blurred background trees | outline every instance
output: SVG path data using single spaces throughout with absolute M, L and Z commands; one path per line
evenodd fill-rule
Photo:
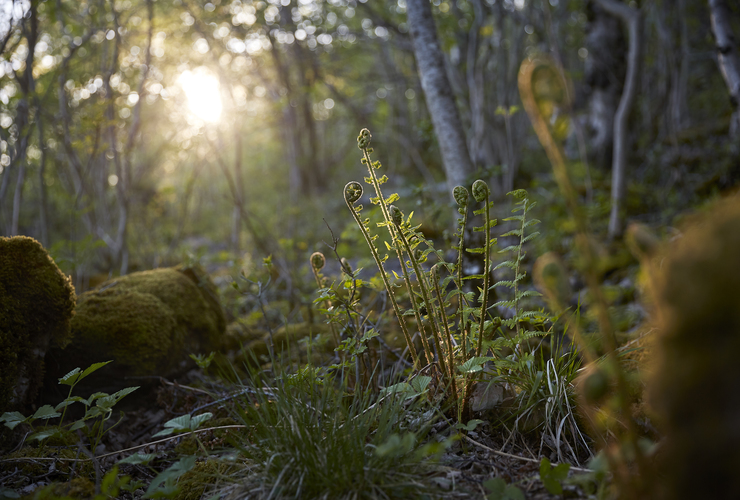
M 0 4 L 0 231 L 3 235 L 26 234 L 39 239 L 84 289 L 93 274 L 121 273 L 173 263 L 206 244 L 237 257 L 249 252 L 256 258 L 271 254 L 283 272 L 331 237 L 322 218 L 339 234 L 350 222 L 342 208 L 341 185 L 362 175 L 355 139 L 360 128 L 369 126 L 400 194 L 415 189 L 440 207 L 436 212 L 417 215 L 444 230 L 449 222 L 446 160 L 439 147 L 442 133 L 425 98 L 406 1 L 318 0 L 75 0 L 6 0 Z M 430 6 L 447 80 L 467 150 L 468 174 L 486 179 L 499 200 L 511 189 L 522 187 L 557 206 L 549 165 L 520 106 L 516 81 L 522 59 L 544 55 L 572 82 L 565 108 L 552 110 L 552 118 L 597 231 L 605 233 L 611 206 L 612 166 L 623 161 L 619 216 L 663 223 L 701 197 L 731 189 L 740 178 L 736 144 L 729 136 L 738 96 L 732 78 L 740 27 L 740 6 L 733 2 L 694 0 L 432 0 Z M 628 80 L 631 37 L 627 24 L 609 6 L 640 14 L 635 78 Z M 635 92 L 627 114 L 620 115 L 620 101 L 629 87 Z M 721 24 L 712 23 L 712 13 L 722 8 Z

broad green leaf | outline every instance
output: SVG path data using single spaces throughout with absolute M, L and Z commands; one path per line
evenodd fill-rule
M 202 423 L 207 421 L 213 417 L 213 413 L 207 412 L 202 414 L 201 414 L 191 418 L 191 422 L 190 427 L 191 430 L 195 430 L 199 428 Z
M 196 456 L 189 456 L 181 459 L 170 467 L 156 476 L 150 484 L 143 498 L 160 498 L 169 494 L 177 489 L 174 483 L 175 480 L 190 470 L 195 466 L 196 460 Z M 159 489 L 160 485 L 164 485 L 164 487 Z
M 59 383 L 65 385 L 73 386 L 89 375 L 108 364 L 112 362 L 112 360 L 105 362 L 95 363 L 91 365 L 82 372 L 77 368 L 73 370 L 60 379 L 59 378 Z
M 57 428 L 52 428 L 44 430 L 31 434 L 28 439 L 32 441 L 35 440 L 41 441 L 50 437 L 60 434 L 60 430 Z
M 176 430 L 182 430 L 189 429 L 191 424 L 191 417 L 188 413 L 174 418 L 166 422 L 164 425 L 165 428 L 172 428 Z
M 32 418 L 35 419 L 48 419 L 58 417 L 62 415 L 54 409 L 55 408 L 49 405 L 44 405 L 37 410 L 34 414 Z
M 422 393 L 427 390 L 427 388 L 432 380 L 432 377 L 428 376 L 424 376 L 420 375 L 411 380 L 410 384 L 413 389 L 418 393 Z
M 562 482 L 567 476 L 570 468 L 570 464 L 562 463 L 553 468 L 550 462 L 547 458 L 543 458 L 539 468 L 540 478 L 548 492 L 555 495 L 561 495 L 563 491 Z
M 483 420 L 475 419 L 473 419 L 469 421 L 468 420 L 467 424 L 460 423 L 456 424 L 456 428 L 460 430 L 471 431 L 473 431 L 479 424 L 483 423 Z
M 505 480 L 497 477 L 487 480 L 483 482 L 483 486 L 491 493 L 486 497 L 490 500 L 500 500 L 503 498 L 504 492 L 507 486 Z
M 25 422 L 28 418 L 23 415 L 19 412 L 5 412 L 0 418 L 0 422 L 4 423 L 6 427 L 10 428 L 11 430 L 21 423 Z
M 84 399 L 78 396 L 74 396 L 66 399 L 60 403 L 55 407 L 55 410 L 58 411 L 70 405 L 75 402 L 84 401 Z
M 80 373 L 81 373 L 81 369 L 79 367 L 69 372 L 61 378 L 58 379 L 58 383 L 62 385 L 67 385 L 71 386 L 75 384 Z
M 85 423 L 84 420 L 79 420 L 75 422 L 74 422 L 72 426 L 68 429 L 71 431 L 74 431 L 82 428 L 85 427 Z
M 158 456 L 156 454 L 136 453 L 125 458 L 119 461 L 118 464 L 147 465 Z
M 392 394 L 396 393 L 404 395 L 407 399 L 414 397 L 418 394 L 411 385 L 405 382 L 401 382 L 387 387 L 380 391 L 380 395 L 383 396 L 387 394 Z
M 461 365 L 458 366 L 458 371 L 462 373 L 472 373 L 482 371 L 483 364 L 494 359 L 490 357 L 473 357 Z
M 174 433 L 174 429 L 172 428 L 167 428 L 151 436 L 154 438 L 155 437 L 163 437 L 168 436 Z

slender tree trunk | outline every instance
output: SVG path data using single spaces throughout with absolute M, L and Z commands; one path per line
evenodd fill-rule
M 27 51 L 24 70 L 21 74 L 16 73 L 15 77 L 24 96 L 18 106 L 18 113 L 17 120 L 19 139 L 14 161 L 18 164 L 18 172 L 13 199 L 11 222 L 9 230 L 11 235 L 18 235 L 22 198 L 28 159 L 27 152 L 32 133 L 31 114 L 31 105 L 35 92 L 35 80 L 33 73 L 35 50 L 38 38 L 38 24 L 37 7 L 35 3 L 31 3 L 27 16 L 22 22 L 21 29 L 27 43 Z
M 623 230 L 623 202 L 625 191 L 625 184 L 628 150 L 628 118 L 637 90 L 642 38 L 642 15 L 640 9 L 634 9 L 616 0 L 596 0 L 599 5 L 610 14 L 621 19 L 626 25 L 628 30 L 629 46 L 626 80 L 614 122 L 614 141 L 612 169 L 611 211 L 608 231 L 610 239 L 620 236 Z
M 412 37 L 414 52 L 419 71 L 422 86 L 437 138 L 438 138 L 450 196 L 455 186 L 467 184 L 474 171 L 468 150 L 465 136 L 453 93 L 445 70 L 443 54 L 440 47 L 430 5 L 428 0 L 407 0 L 407 17 Z
M 624 39 L 619 21 L 607 13 L 598 0 L 592 0 L 588 5 L 587 9 L 589 20 L 585 42 L 588 52 L 588 56 L 585 62 L 584 89 L 588 99 L 588 132 L 591 158 L 597 166 L 607 169 L 611 162 L 613 154 L 615 117 L 618 106 L 620 92 L 623 88 L 625 69 L 624 55 L 626 51 Z
M 42 122 L 40 104 L 37 98 L 36 103 L 36 120 L 41 156 L 38 174 L 40 207 L 39 208 L 40 214 L 40 236 L 41 242 L 44 247 L 48 248 L 50 244 L 48 206 L 48 198 L 45 181 L 45 172 L 47 155 Z
M 731 19 L 732 13 L 726 0 L 709 0 L 712 29 L 715 38 L 718 55 L 718 65 L 728 87 L 731 102 L 734 109 L 730 126 L 730 135 L 740 139 L 740 48 L 738 40 L 732 30 Z
M 25 175 L 26 167 L 25 163 L 20 163 L 16 183 L 13 200 L 13 207 L 10 231 L 11 236 L 19 234 L 19 224 L 22 195 L 25 179 Z

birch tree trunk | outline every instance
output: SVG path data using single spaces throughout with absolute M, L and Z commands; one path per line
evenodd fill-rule
M 628 135 L 627 130 L 629 114 L 635 97 L 638 83 L 638 74 L 640 63 L 640 55 L 642 40 L 642 15 L 640 9 L 634 9 L 623 3 L 616 0 L 595 0 L 603 9 L 612 15 L 621 19 L 627 25 L 629 45 L 626 80 L 614 121 L 614 143 L 612 163 L 611 211 L 608 230 L 609 237 L 614 238 L 622 234 L 624 216 L 622 207 L 624 198 L 628 150 Z
M 407 18 L 412 38 L 414 52 L 427 105 L 440 147 L 450 197 L 455 186 L 467 184 L 474 171 L 467 146 L 465 135 L 450 83 L 445 70 L 444 59 L 438 40 L 429 0 L 407 0 Z
M 714 34 L 718 56 L 718 65 L 728 87 L 731 102 L 734 109 L 731 120 L 730 129 L 730 135 L 740 139 L 740 47 L 731 26 L 731 19 L 732 13 L 726 0 L 709 0 L 712 30 Z

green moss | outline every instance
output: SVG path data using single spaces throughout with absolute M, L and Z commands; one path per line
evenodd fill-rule
M 41 384 L 44 369 L 43 356 L 50 345 L 62 346 L 70 341 L 70 323 L 75 305 L 75 291 L 69 278 L 62 273 L 48 254 L 36 240 L 26 237 L 0 238 L 0 414 L 13 406 L 19 408 L 28 404 L 35 396 Z
M 80 500 L 93 498 L 95 494 L 95 484 L 89 479 L 83 477 L 79 477 L 65 483 L 58 483 L 54 484 L 52 491 L 54 495 L 61 496 L 65 496 Z
M 221 478 L 225 477 L 234 467 L 214 460 L 207 460 L 196 464 L 194 468 L 183 475 L 178 482 L 180 490 L 174 500 L 200 500 L 205 492 Z
M 40 458 L 61 458 L 72 459 L 79 458 L 76 447 L 63 447 L 59 448 L 45 445 L 40 447 L 27 446 L 3 456 L 3 461 L 0 465 L 0 471 L 3 475 L 13 472 L 17 469 L 21 471 L 21 478 L 35 477 L 40 476 L 48 472 L 48 466 L 53 462 L 45 460 L 33 460 Z M 91 461 L 77 462 L 75 467 L 75 462 L 67 460 L 56 460 L 56 471 L 60 474 L 69 474 L 73 467 L 79 475 L 92 477 L 95 472 Z
M 192 353 L 207 352 L 218 349 L 225 326 L 223 311 L 209 287 L 194 281 L 198 274 L 192 269 L 184 271 L 173 268 L 165 268 L 131 274 L 109 281 L 79 297 L 76 316 L 72 322 L 74 340 L 68 349 L 55 355 L 60 361 L 59 373 L 63 373 L 78 366 L 86 366 L 93 362 L 115 360 L 107 372 L 108 376 L 135 375 L 167 375 L 177 368 Z

